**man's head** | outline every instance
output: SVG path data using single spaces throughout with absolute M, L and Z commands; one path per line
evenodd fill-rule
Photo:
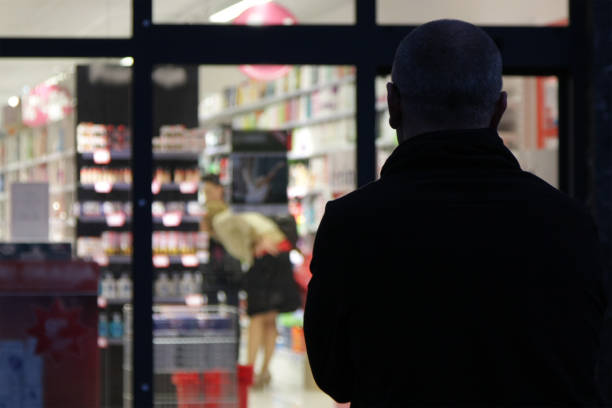
M 203 178 L 203 188 L 206 201 L 224 201 L 224 190 L 223 186 L 220 182 L 219 176 L 215 174 L 206 174 Z
M 392 71 L 392 82 L 387 85 L 391 128 L 397 129 L 399 142 L 421 133 L 440 130 L 497 127 L 506 106 L 506 93 L 501 91 L 502 83 L 502 64 L 500 52 L 491 38 L 480 28 L 460 20 L 436 20 L 418 27 L 403 39 L 396 51 Z

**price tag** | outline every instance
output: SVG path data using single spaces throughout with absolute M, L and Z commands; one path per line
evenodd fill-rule
M 103 254 L 98 254 L 93 257 L 94 262 L 95 262 L 100 266 L 108 266 L 109 262 L 109 258 L 107 255 Z
M 153 258 L 153 265 L 157 268 L 167 268 L 170 264 L 170 260 L 169 256 L 165 255 L 154 255 Z
M 175 227 L 181 224 L 182 218 L 182 212 L 178 211 L 170 211 L 172 212 L 167 212 L 163 215 L 162 220 L 162 224 L 166 227 Z
M 199 185 L 195 182 L 181 182 L 179 185 L 179 189 L 182 194 L 192 194 L 196 192 L 197 192 L 198 186 Z
M 111 192 L 113 187 L 113 183 L 106 181 L 99 181 L 94 184 L 94 188 L 97 193 L 109 193 Z
M 106 215 L 106 222 L 109 227 L 121 227 L 125 225 L 126 221 L 126 215 L 124 212 L 120 211 L 119 212 L 111 213 Z
M 186 267 L 195 267 L 199 265 L 199 261 L 198 257 L 194 254 L 187 254 L 181 256 L 181 261 L 183 266 Z
M 159 181 L 155 180 L 153 180 L 151 187 L 152 193 L 155 195 L 159 194 L 159 193 L 161 189 L 161 184 Z
M 93 157 L 94 163 L 104 165 L 102 164 L 106 164 L 110 163 L 111 159 L 111 155 L 109 150 L 107 149 L 96 149 L 93 153 Z

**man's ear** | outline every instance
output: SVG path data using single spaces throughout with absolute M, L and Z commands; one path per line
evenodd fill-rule
M 507 93 L 504 91 L 502 91 L 498 100 L 495 105 L 495 108 L 488 128 L 497 129 L 499 124 L 504 113 L 507 107 Z
M 402 120 L 402 116 L 401 97 L 398 89 L 396 85 L 391 82 L 387 82 L 387 100 L 390 117 L 389 120 L 389 124 L 393 129 L 397 130 L 401 128 Z

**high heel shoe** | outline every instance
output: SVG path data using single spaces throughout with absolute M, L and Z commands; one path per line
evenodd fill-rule
M 263 372 L 265 373 L 257 374 L 253 386 L 254 389 L 258 389 L 260 390 L 266 387 L 270 384 L 271 380 L 271 376 L 269 372 Z

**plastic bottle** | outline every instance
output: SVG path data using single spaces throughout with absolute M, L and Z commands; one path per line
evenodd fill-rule
M 99 327 L 98 325 L 99 332 L 99 336 L 102 337 L 108 337 L 109 333 L 109 329 L 108 320 L 106 313 L 100 313 L 99 316 Z
M 119 338 L 123 337 L 123 323 L 121 319 L 121 316 L 119 312 L 115 312 L 112 316 L 112 320 L 109 326 L 110 337 L 113 338 Z
M 171 282 L 170 296 L 178 296 L 181 294 L 180 289 L 180 285 L 181 279 L 179 275 L 175 273 L 172 277 Z
M 202 273 L 198 271 L 194 275 L 194 285 L 195 283 L 194 289 L 194 293 L 201 293 L 203 289 L 203 278 Z
M 180 295 L 185 296 L 191 294 L 196 293 L 195 288 L 195 281 L 191 272 L 184 272 L 180 284 Z
M 102 297 L 109 299 L 113 299 L 117 297 L 116 282 L 112 275 L 109 273 L 107 273 L 102 281 Z
M 170 296 L 171 288 L 171 283 L 166 273 L 161 273 L 155 284 L 155 296 L 162 298 L 166 297 L 166 298 Z
M 123 299 L 131 299 L 132 293 L 132 280 L 128 277 L 127 273 L 122 273 L 121 277 L 117 281 L 117 292 L 118 298 Z

